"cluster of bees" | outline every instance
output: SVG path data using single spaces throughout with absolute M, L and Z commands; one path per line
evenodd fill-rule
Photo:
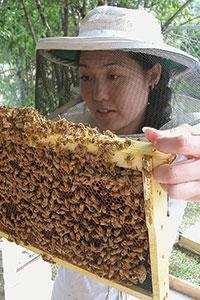
M 8 234 L 12 240 L 37 247 L 44 253 L 49 253 L 54 256 L 107 279 L 127 285 L 143 283 L 150 272 L 148 236 L 145 219 L 142 175 L 140 171 L 118 167 L 109 161 L 108 149 L 102 152 L 101 137 L 98 141 L 99 150 L 94 153 L 88 151 L 86 144 L 94 142 L 100 134 L 98 130 L 64 121 L 52 122 L 42 118 L 33 108 L 15 109 L 1 108 L 0 114 L 0 230 Z M 110 138 L 111 148 L 114 152 L 115 137 L 108 133 L 101 136 L 106 139 L 106 146 Z M 71 141 L 76 141 L 76 147 L 72 150 L 66 146 Z

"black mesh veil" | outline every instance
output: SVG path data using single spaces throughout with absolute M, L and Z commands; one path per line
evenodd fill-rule
M 77 73 L 75 72 L 75 68 L 67 67 L 64 65 L 58 64 L 50 60 L 49 60 L 40 53 L 42 51 L 37 51 L 36 60 L 36 75 L 35 98 L 35 102 L 36 106 L 43 114 L 47 115 L 53 111 L 57 108 L 62 106 L 73 99 L 77 97 L 79 93 L 78 88 L 78 82 Z
M 149 88 L 148 97 L 145 108 L 143 108 L 144 115 L 137 133 L 140 133 L 142 126 L 151 126 L 157 128 L 163 128 L 172 127 L 182 123 L 195 124 L 200 117 L 200 69 L 198 69 L 198 62 L 194 68 L 187 68 L 183 65 L 179 65 L 177 69 L 170 69 L 168 60 L 155 55 L 138 52 L 127 51 L 117 50 L 111 51 L 116 55 L 112 58 L 120 63 L 122 51 L 130 59 L 137 62 L 141 68 L 145 72 L 158 62 L 162 68 L 161 79 Z M 85 79 L 81 79 L 79 64 L 80 58 L 80 51 L 76 62 L 69 62 L 69 61 L 54 55 L 52 50 L 48 51 L 41 49 L 37 51 L 36 85 L 35 92 L 36 108 L 39 108 L 42 113 L 53 117 L 64 115 L 71 119 L 76 115 L 75 119 L 83 122 L 87 122 L 90 114 L 90 110 L 81 92 L 81 80 L 85 83 Z M 125 74 L 119 74 L 120 78 L 112 79 L 112 86 L 109 92 L 111 95 L 116 90 L 116 86 L 124 85 L 125 77 L 134 72 L 133 68 Z M 116 73 L 123 70 L 114 66 L 113 68 L 107 69 L 107 76 L 118 76 Z M 101 51 L 96 51 L 98 60 Z M 112 52 L 102 51 L 102 55 Z M 130 94 L 130 88 L 128 88 L 126 93 Z M 90 51 L 94 58 L 95 52 Z M 137 90 L 137 86 L 135 86 L 133 91 Z M 121 76 L 124 75 L 124 82 Z M 94 116 L 93 120 L 96 124 Z M 98 62 L 96 66 L 98 69 Z

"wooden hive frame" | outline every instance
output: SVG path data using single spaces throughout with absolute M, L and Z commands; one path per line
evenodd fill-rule
M 139 170 L 138 171 L 142 172 L 143 182 L 145 214 L 149 240 L 149 248 L 151 269 L 152 287 L 152 292 L 149 292 L 144 289 L 133 285 L 131 288 L 109 280 L 98 276 L 61 259 L 46 251 L 42 251 L 39 247 L 19 241 L 16 242 L 30 250 L 42 255 L 45 259 L 67 267 L 91 278 L 107 285 L 118 289 L 134 296 L 140 299 L 161 299 L 163 300 L 168 298 L 169 289 L 168 274 L 168 249 L 167 226 L 168 219 L 167 214 L 167 195 L 155 181 L 152 175 L 152 171 L 154 167 L 167 162 L 171 161 L 171 157 L 172 156 L 160 153 L 154 149 L 151 143 L 140 141 L 128 142 L 128 146 L 119 150 L 115 151 L 111 158 L 111 161 L 120 167 Z M 53 134 L 40 139 L 40 144 L 49 144 L 49 142 L 54 146 L 58 141 L 59 135 Z M 98 146 L 94 143 L 88 141 L 86 146 L 88 151 L 94 153 L 98 150 Z M 4 230 L 0 229 L 0 235 L 10 240 L 15 241 L 15 236 L 12 236 Z M 72 151 L 77 147 L 79 141 L 72 141 L 67 143 L 66 147 Z M 126 144 L 128 140 L 115 137 L 115 141 L 117 140 L 119 143 Z M 110 139 L 107 135 L 105 138 L 102 134 L 101 139 L 106 139 L 106 144 Z M 31 147 L 35 147 L 33 139 L 30 143 Z

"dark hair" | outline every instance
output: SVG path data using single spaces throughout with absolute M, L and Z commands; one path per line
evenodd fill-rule
M 145 70 L 152 68 L 156 63 L 160 63 L 162 67 L 161 76 L 159 81 L 157 85 L 149 92 L 148 103 L 145 113 L 143 121 L 139 129 L 140 134 L 142 127 L 147 126 L 153 127 L 158 129 L 168 122 L 170 119 L 172 109 L 171 108 L 171 104 L 172 92 L 168 85 L 170 78 L 170 73 L 165 69 L 164 64 L 164 59 L 151 55 L 141 53 L 129 52 L 129 56 L 138 62 L 141 67 Z

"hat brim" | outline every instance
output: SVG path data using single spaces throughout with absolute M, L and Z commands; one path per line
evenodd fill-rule
M 153 43 L 149 41 L 140 41 L 136 40 L 107 37 L 98 38 L 92 37 L 53 37 L 51 38 L 45 38 L 38 41 L 36 48 L 38 50 L 43 50 L 50 51 L 53 56 L 58 57 L 67 61 L 70 63 L 76 62 L 78 60 L 80 51 L 110 50 L 118 50 L 139 52 L 148 54 L 164 58 L 166 62 L 167 69 L 172 70 L 182 70 L 186 68 L 193 69 L 200 69 L 200 63 L 198 59 L 192 56 L 181 50 L 169 45 L 165 43 Z

